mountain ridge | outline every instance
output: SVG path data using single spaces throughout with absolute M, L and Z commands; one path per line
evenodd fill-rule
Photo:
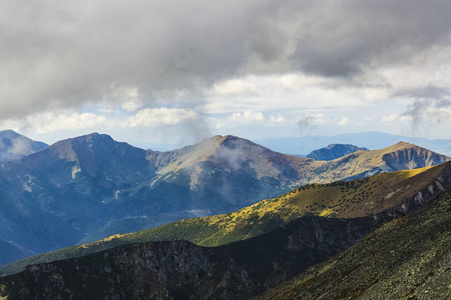
M 63 298 L 138 297 L 185 299 L 191 297 L 206 299 L 248 299 L 253 296 L 264 299 L 281 299 L 356 298 L 362 296 L 379 299 L 388 298 L 407 298 L 426 294 L 438 299 L 450 294 L 449 285 L 450 274 L 446 262 L 451 256 L 448 245 L 451 241 L 448 233 L 451 196 L 449 191 L 436 197 L 418 211 L 406 216 L 389 221 L 371 233 L 374 228 L 385 221 L 372 216 L 340 219 L 311 216 L 302 217 L 263 235 L 213 248 L 200 247 L 186 241 L 165 241 L 124 245 L 79 258 L 68 259 L 31 265 L 20 273 L 0 278 L 0 295 L 9 299 L 26 299 L 42 295 L 50 295 Z M 414 231 L 416 236 L 412 241 L 404 242 Z M 412 250 L 423 255 L 411 255 Z M 425 225 L 426 231 L 418 230 Z M 294 277 L 292 281 L 284 282 Z
M 376 152 L 366 151 L 365 155 L 357 153 L 330 162 L 320 162 L 307 158 L 285 155 L 238 137 L 230 136 L 217 136 L 195 145 L 170 152 L 148 151 L 115 141 L 110 136 L 94 133 L 89 135 L 60 141 L 43 150 L 15 161 L 5 162 L 0 170 L 1 203 L 4 215 L 0 227 L 0 238 L 24 247 L 34 254 L 76 244 L 94 241 L 116 234 L 133 232 L 183 219 L 232 212 L 267 198 L 276 197 L 296 187 L 313 182 L 324 183 L 363 177 L 382 172 L 424 165 L 431 165 L 450 159 L 419 148 L 404 155 L 394 154 L 389 157 L 404 160 L 390 169 L 382 157 L 388 150 Z M 55 234 L 55 228 L 64 228 L 68 234 Z M 419 161 L 409 165 L 409 160 L 415 156 Z M 1 228 L 16 228 L 11 233 Z M 368 158 L 368 165 L 361 164 Z M 42 239 L 48 242 L 42 243 L 36 239 Z M 35 224 L 28 227 L 22 224 Z
M 411 213 L 445 190 L 451 190 L 451 161 L 437 166 L 414 170 L 410 170 L 379 174 L 372 177 L 348 182 L 337 182 L 329 184 L 313 184 L 299 188 L 277 198 L 265 200 L 233 213 L 215 216 L 183 220 L 158 227 L 123 235 L 118 234 L 99 241 L 55 251 L 24 259 L 6 267 L 0 267 L 0 273 L 13 273 L 21 270 L 25 265 L 35 263 L 82 256 L 125 244 L 185 239 L 202 246 L 218 246 L 248 238 L 259 236 L 281 227 L 298 218 L 313 216 L 329 218 L 360 218 L 369 216 L 374 224 L 380 224 L 396 216 L 401 216 Z
M 451 139 L 439 139 L 417 138 L 401 135 L 395 135 L 381 132 L 369 131 L 371 132 L 348 133 L 331 136 L 315 135 L 299 137 L 290 137 L 259 139 L 254 141 L 264 146 L 283 153 L 306 154 L 330 144 L 353 144 L 373 150 L 387 147 L 400 141 L 400 140 L 409 142 L 445 155 L 451 156 Z

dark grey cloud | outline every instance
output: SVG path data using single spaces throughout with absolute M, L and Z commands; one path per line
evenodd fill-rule
M 445 0 L 357 1 L 286 1 L 266 0 L 228 1 L 120 0 L 71 1 L 37 0 L 33 1 L 6 0 L 0 8 L 0 118 L 25 115 L 37 111 L 54 107 L 68 107 L 103 101 L 119 101 L 115 88 L 137 87 L 142 101 L 154 101 L 160 95 L 184 90 L 189 94 L 220 80 L 247 74 L 267 74 L 300 71 L 328 77 L 351 77 L 389 65 L 410 63 L 413 58 L 427 53 L 432 47 L 448 46 L 451 26 L 448 13 L 451 9 L 451 2 Z
M 431 99 L 442 100 L 446 98 L 451 96 L 451 92 L 448 88 L 432 85 L 428 85 L 428 86 L 405 90 L 401 90 L 395 93 L 396 96 L 405 96 L 416 99 Z
M 297 123 L 298 127 L 299 128 L 301 133 L 304 134 L 308 132 L 317 128 L 317 124 L 322 124 L 323 122 L 323 118 L 324 116 L 320 114 L 314 114 L 310 115 L 305 115 L 299 119 Z
M 445 99 L 415 99 L 412 104 L 409 105 L 403 115 L 412 117 L 411 122 L 412 130 L 414 131 L 418 130 L 420 126 L 424 125 L 425 120 L 428 120 L 430 124 L 436 123 L 447 122 L 451 121 L 451 114 L 447 111 L 443 112 L 438 109 L 444 108 L 447 109 L 451 107 L 451 100 Z
M 298 67 L 308 72 L 326 76 L 349 77 L 366 70 L 383 66 L 388 66 L 411 63 L 413 58 L 423 54 L 433 46 L 448 44 L 451 25 L 448 19 L 447 11 L 451 8 L 451 3 L 446 1 L 383 1 L 371 0 L 357 1 L 329 1 L 312 9 L 310 13 L 305 14 L 305 19 L 298 34 L 296 48 L 293 58 Z

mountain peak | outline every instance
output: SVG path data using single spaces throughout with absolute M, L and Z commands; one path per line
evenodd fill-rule
M 305 157 L 321 161 L 328 161 L 336 159 L 342 157 L 360 150 L 368 151 L 368 148 L 361 148 L 357 146 L 349 144 L 330 144 L 323 148 L 313 151 Z
M 0 137 L 13 137 L 15 138 L 19 136 L 23 136 L 22 135 L 10 129 L 8 129 L 6 130 L 0 131 Z
M 0 161 L 5 161 L 18 159 L 25 156 L 41 150 L 47 148 L 48 146 L 47 144 L 40 142 L 33 141 L 33 140 L 12 130 L 5 130 L 0 132 Z
M 422 147 L 415 144 L 402 141 L 399 142 L 391 146 L 381 149 L 379 150 L 389 153 L 387 152 L 403 151 L 401 150 L 413 149 L 417 151 L 421 151 L 420 150 L 424 151 L 428 151 L 432 153 L 437 153 Z
M 400 141 L 393 146 L 410 146 L 414 145 L 412 146 L 417 146 L 417 145 L 410 143 L 402 141 Z
M 63 146 L 64 145 L 70 145 L 82 143 L 91 143 L 92 141 L 96 141 L 98 140 L 104 142 L 115 142 L 112 138 L 112 137 L 106 134 L 100 134 L 96 132 L 90 134 L 74 137 L 59 141 L 50 146 L 50 147 L 54 148 L 58 148 Z

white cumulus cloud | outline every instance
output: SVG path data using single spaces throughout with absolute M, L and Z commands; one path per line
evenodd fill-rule
M 382 118 L 381 121 L 381 122 L 385 123 L 392 122 L 398 119 L 398 114 L 393 114 Z
M 246 111 L 243 113 L 234 113 L 230 116 L 230 120 L 236 122 L 248 123 L 256 121 L 262 121 L 265 119 L 263 114 L 261 113 L 263 112 L 256 112 Z
M 226 96 L 234 96 L 254 94 L 258 91 L 256 87 L 252 82 L 245 78 L 243 79 L 234 79 L 228 80 L 218 83 L 214 85 L 210 92 L 215 95 Z
M 108 122 L 105 116 L 98 115 L 91 113 L 77 113 L 75 112 L 70 114 L 58 113 L 45 113 L 34 115 L 28 118 L 28 123 L 36 127 L 36 132 L 39 134 L 44 134 L 62 130 L 75 130 L 92 128 L 98 125 L 105 124 Z
M 194 122 L 201 119 L 201 117 L 198 113 L 194 111 L 189 109 L 171 108 L 156 108 L 154 109 L 146 108 L 141 110 L 140 110 L 133 116 L 129 117 L 127 121 L 123 123 L 124 127 L 144 127 L 153 128 L 166 125 L 176 125 L 187 122 Z
M 272 114 L 270 117 L 270 122 L 277 123 L 281 123 L 285 121 L 286 121 L 286 117 L 285 119 L 282 115 L 273 116 Z
M 347 117 L 343 117 L 338 124 L 339 126 L 343 126 L 348 124 L 350 123 L 350 119 Z

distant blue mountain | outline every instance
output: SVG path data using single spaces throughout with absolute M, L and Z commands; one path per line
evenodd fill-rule
M 373 150 L 384 148 L 402 141 L 414 144 L 441 154 L 451 156 L 451 139 L 434 139 L 419 138 L 376 132 L 364 132 L 360 133 L 349 133 L 333 136 L 323 136 L 319 135 L 315 136 L 291 137 L 271 138 L 256 140 L 254 142 L 279 152 L 300 155 L 305 155 L 317 149 L 325 147 L 330 144 L 351 144 L 366 148 Z
M 331 144 L 326 147 L 315 150 L 305 157 L 310 158 L 317 160 L 327 161 L 336 159 L 355 152 L 361 150 L 367 151 L 368 149 L 363 147 L 361 148 L 354 145 L 348 144 Z

